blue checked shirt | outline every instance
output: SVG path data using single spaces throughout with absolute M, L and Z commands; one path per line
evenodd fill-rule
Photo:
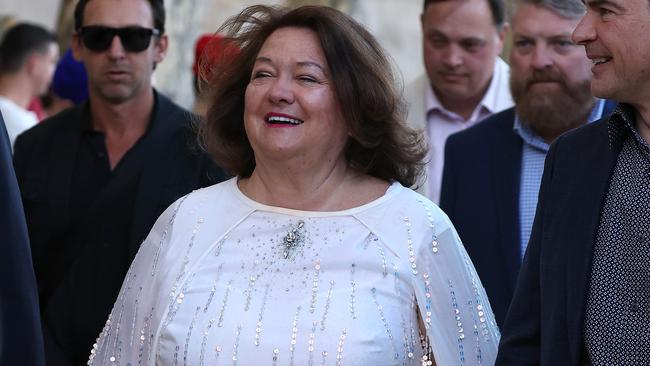
M 532 227 L 536 209 L 539 189 L 544 168 L 544 163 L 546 155 L 549 149 L 549 145 L 545 141 L 529 128 L 523 126 L 518 116 L 515 116 L 514 131 L 523 139 L 522 150 L 519 209 L 521 258 L 523 258 L 529 239 Z M 598 98 L 596 103 L 588 118 L 588 123 L 598 120 L 602 117 L 605 101 Z

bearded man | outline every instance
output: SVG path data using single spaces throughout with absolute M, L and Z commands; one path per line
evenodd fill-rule
M 513 19 L 510 85 L 515 107 L 504 111 L 467 130 L 451 136 L 447 141 L 440 206 L 447 213 L 457 229 L 487 291 L 498 324 L 502 325 L 511 300 L 520 266 L 530 236 L 545 159 L 550 144 L 563 133 L 586 123 L 596 120 L 613 111 L 615 103 L 595 98 L 590 94 L 591 62 L 586 56 L 584 48 L 572 42 L 571 35 L 585 11 L 585 7 L 580 0 L 517 0 Z

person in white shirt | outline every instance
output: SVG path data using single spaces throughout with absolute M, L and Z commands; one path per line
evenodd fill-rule
M 425 180 L 418 183 L 418 191 L 437 203 L 439 199 L 444 156 L 444 145 L 448 136 L 471 126 L 488 116 L 513 106 L 508 84 L 509 69 L 506 63 L 497 56 L 502 52 L 504 37 L 509 27 L 505 19 L 505 5 L 503 0 L 425 0 L 421 19 L 423 39 L 423 54 L 426 73 L 407 86 L 405 96 L 410 105 L 408 119 L 410 124 L 424 132 L 429 142 L 429 154 Z
M 59 53 L 55 35 L 41 26 L 25 23 L 20 23 L 8 30 L 0 46 L 0 110 L 3 115 L 12 147 L 16 138 L 19 134 L 35 125 L 38 121 L 36 114 L 26 109 L 32 99 L 45 93 L 52 79 Z

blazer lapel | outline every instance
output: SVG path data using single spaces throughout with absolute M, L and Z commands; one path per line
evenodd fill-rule
M 499 241 L 501 253 L 507 267 L 510 288 L 513 292 L 520 265 L 520 247 L 519 198 L 522 143 L 521 138 L 513 131 L 514 115 L 514 109 L 511 109 L 504 117 L 500 132 L 492 145 L 492 154 L 491 158 L 493 170 L 492 180 L 497 211 L 497 222 L 501 236 Z
M 583 348 L 583 329 L 584 313 L 589 282 L 594 245 L 610 180 L 621 146 L 609 147 L 608 123 L 604 122 L 595 132 L 593 137 L 585 140 L 584 146 L 577 147 L 584 158 L 584 163 L 575 167 L 576 171 L 572 175 L 575 179 L 570 189 L 572 200 L 566 219 L 576 219 L 576 224 L 574 228 L 563 233 L 565 238 L 567 253 L 567 289 L 567 320 L 571 352 L 573 364 L 578 365 L 581 359 Z

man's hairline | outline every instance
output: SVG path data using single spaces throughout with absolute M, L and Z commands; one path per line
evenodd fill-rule
M 495 27 L 499 34 L 508 24 L 507 14 L 505 14 L 503 20 L 501 24 L 497 24 L 495 20 L 496 16 L 492 10 L 492 7 L 489 0 L 482 0 L 487 3 L 488 8 L 491 21 L 490 23 Z M 455 0 L 439 0 L 441 1 L 430 2 L 424 6 L 424 8 L 421 14 L 421 19 L 423 18 L 427 8 L 437 3 L 457 1 Z
M 523 5 L 527 5 L 532 6 L 539 9 L 545 9 L 549 11 L 555 15 L 565 20 L 576 21 L 580 21 L 584 17 L 584 13 L 581 15 L 574 17 L 567 17 L 551 7 L 540 4 L 519 0 L 515 0 L 512 4 L 512 10 L 510 22 L 512 33 L 514 35 L 515 20 L 517 17 L 518 12 L 518 8 Z M 584 3 L 586 0 L 580 0 Z
M 156 23 L 153 5 L 152 1 L 156 0 L 141 0 L 146 2 L 149 6 L 150 12 L 150 17 L 151 25 L 145 28 L 155 29 L 161 32 L 155 36 L 159 39 L 163 37 L 167 32 L 160 29 L 157 29 L 155 23 Z M 89 25 L 85 23 L 85 18 L 88 4 L 94 0 L 86 0 L 86 5 L 85 5 L 81 14 L 81 21 L 80 28 L 74 30 L 73 37 L 82 28 Z M 122 27 L 135 26 L 143 26 L 139 24 L 131 24 L 129 25 L 125 25 Z M 109 26 L 104 24 L 90 24 L 94 25 Z

